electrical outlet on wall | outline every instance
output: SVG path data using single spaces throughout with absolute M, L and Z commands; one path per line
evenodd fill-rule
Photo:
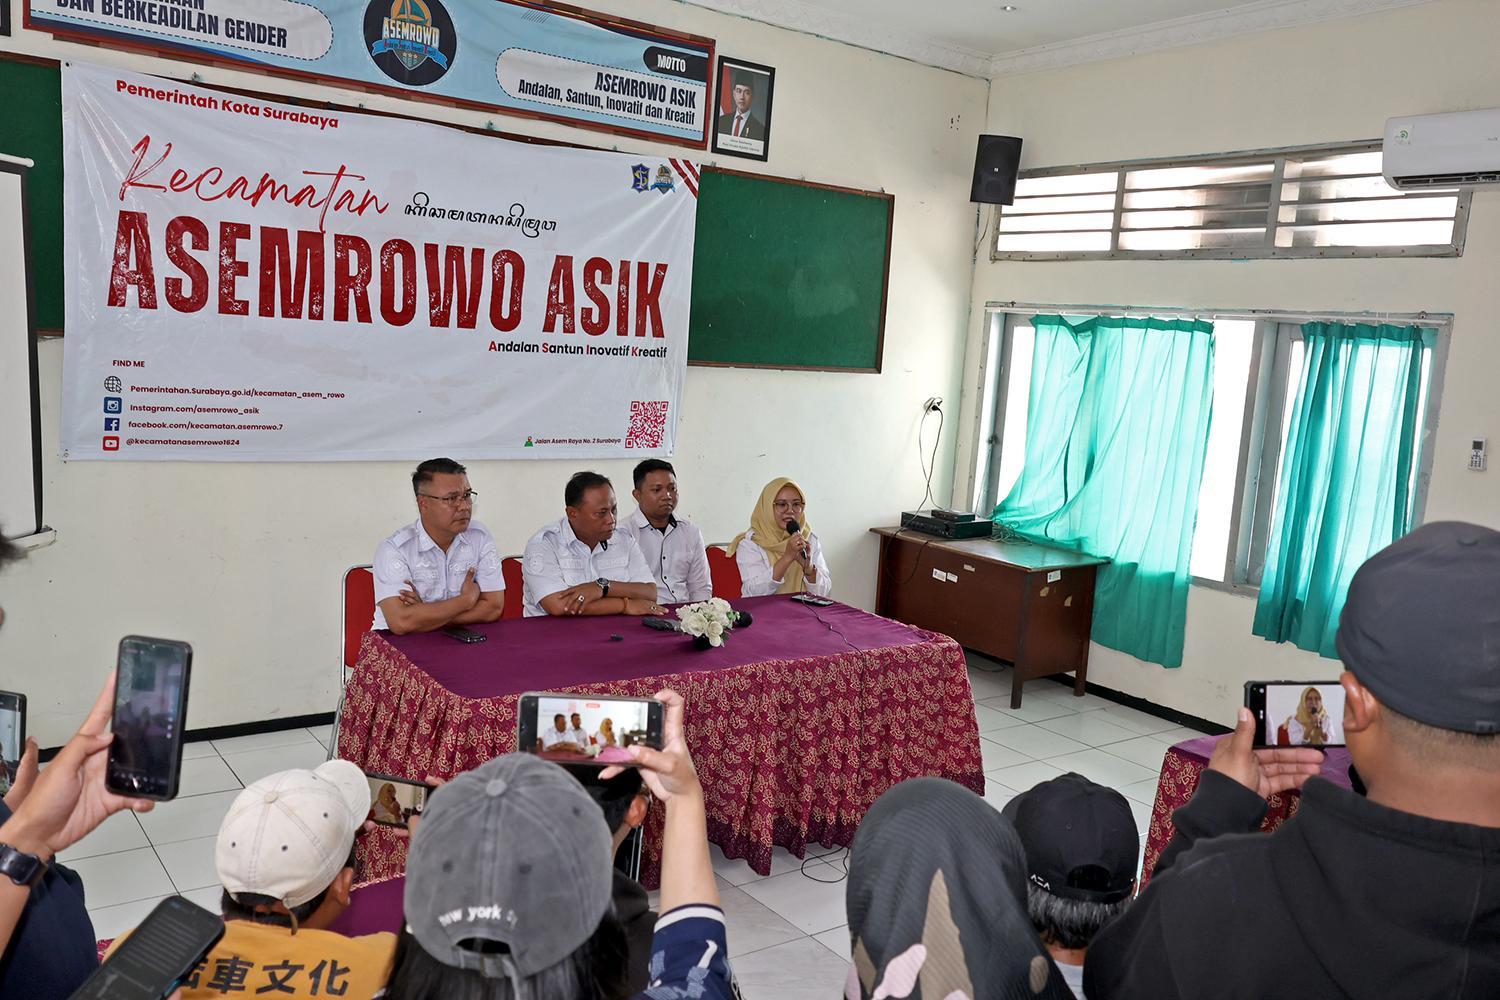
M 935 410 L 940 410 L 943 402 L 942 397 L 934 396 L 927 399 L 923 405 L 923 413 L 929 413 Z

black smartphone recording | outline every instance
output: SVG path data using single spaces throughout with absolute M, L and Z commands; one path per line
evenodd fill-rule
M 664 706 L 653 699 L 579 695 L 564 693 L 528 693 L 521 697 L 518 708 L 518 749 L 561 763 L 601 767 L 613 765 L 634 766 L 634 760 L 626 750 L 634 744 L 660 750 L 663 737 Z
M 110 745 L 105 786 L 122 795 L 163 800 L 176 797 L 180 772 L 192 650 L 186 642 L 129 635 L 120 641 L 112 729 L 115 737 Z
M 145 919 L 72 996 L 71 1000 L 161 1000 L 172 992 L 223 936 L 226 927 L 220 916 L 179 896 L 171 896 L 162 900 Z
M 1344 691 L 1338 681 L 1252 681 L 1245 684 L 1245 704 L 1256 720 L 1255 746 L 1260 747 L 1311 747 L 1321 749 L 1346 745 L 1343 731 Z
M 412 818 L 423 813 L 432 787 L 424 783 L 373 772 L 365 772 L 371 795 L 371 807 L 370 820 L 377 824 L 401 828 L 408 827 Z
M 0 691 L 0 760 L 3 764 L 3 771 L 0 775 L 0 794 L 4 794 L 14 781 L 25 746 L 26 732 L 26 698 L 24 694 Z

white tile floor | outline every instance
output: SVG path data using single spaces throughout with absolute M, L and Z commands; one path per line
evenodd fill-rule
M 62 857 L 83 876 L 97 936 L 109 938 L 136 925 L 161 897 L 175 891 L 216 910 L 219 892 L 213 867 L 213 847 L 218 825 L 240 787 L 279 769 L 314 766 L 325 758 L 329 730 L 294 730 L 190 745 L 186 748 L 180 797 L 144 815 L 118 814 Z M 985 798 L 997 809 L 1035 782 L 1072 770 L 1119 789 L 1130 799 L 1143 842 L 1162 754 L 1173 743 L 1202 734 L 1092 695 L 1075 699 L 1070 689 L 1051 681 L 1028 682 L 1022 709 L 1009 709 L 1010 672 L 971 654 L 971 674 L 987 781 Z M 748 1000 L 812 1000 L 841 995 L 849 953 L 844 907 L 846 850 L 814 847 L 805 862 L 777 848 L 770 876 L 763 877 L 713 848 L 714 865 L 728 919 L 730 948 L 736 975 Z

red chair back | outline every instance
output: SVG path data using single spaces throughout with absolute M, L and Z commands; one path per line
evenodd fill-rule
M 1283 724 L 1277 728 L 1277 746 L 1290 746 L 1291 742 L 1287 725 Z
M 735 558 L 728 555 L 724 547 L 717 545 L 708 545 L 706 549 L 711 578 L 713 596 L 728 600 L 734 600 L 742 597 L 742 580 Z
M 502 615 L 502 620 L 523 618 L 524 608 L 522 558 L 518 556 L 507 556 L 501 560 L 502 573 L 505 583 L 505 603 Z
M 350 567 L 343 577 L 343 665 L 351 670 L 356 663 L 363 635 L 371 629 L 375 607 L 373 587 L 373 575 L 368 565 Z

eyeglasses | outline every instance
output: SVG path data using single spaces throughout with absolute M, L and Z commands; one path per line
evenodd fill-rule
M 478 495 L 477 491 L 470 490 L 464 493 L 445 496 L 436 496 L 428 494 L 419 494 L 419 496 L 438 501 L 450 507 L 456 507 L 464 504 L 473 505 Z
M 805 509 L 805 503 L 802 501 L 782 501 L 778 500 L 773 503 L 774 509 L 780 512 L 791 511 L 800 512 Z

